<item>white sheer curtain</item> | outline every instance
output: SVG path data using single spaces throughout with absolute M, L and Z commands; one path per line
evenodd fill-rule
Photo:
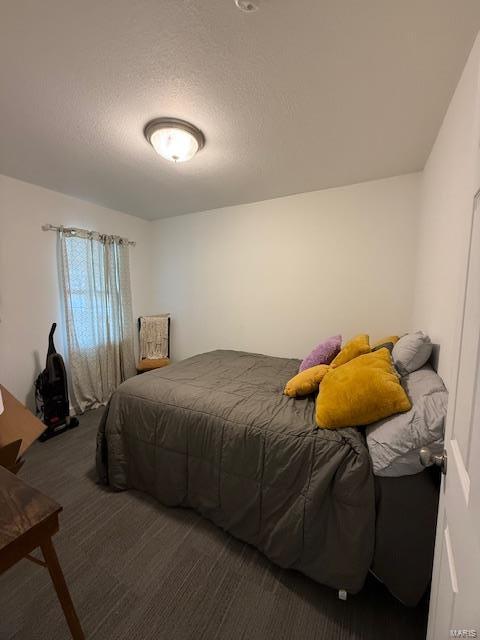
M 58 234 L 60 266 L 66 326 L 71 395 L 71 401 L 77 413 L 106 403 L 112 393 L 121 382 L 135 373 L 133 338 L 133 324 L 129 264 L 129 242 L 115 236 L 107 236 L 94 233 L 60 229 Z

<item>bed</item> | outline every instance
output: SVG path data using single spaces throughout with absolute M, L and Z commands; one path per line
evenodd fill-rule
M 399 537 L 389 525 L 388 507 L 401 512 L 402 492 L 394 498 L 386 498 L 382 482 L 374 481 L 369 454 L 361 431 L 353 427 L 336 430 L 317 430 L 314 419 L 315 397 L 292 399 L 281 394 L 286 381 L 298 372 L 299 361 L 242 352 L 218 350 L 193 357 L 176 364 L 129 379 L 112 396 L 99 427 L 97 447 L 97 469 L 99 480 L 117 490 L 132 488 L 149 493 L 165 505 L 193 508 L 236 537 L 255 546 L 274 562 L 283 567 L 298 570 L 322 584 L 352 593 L 360 591 L 369 570 L 388 585 L 392 580 L 398 588 L 395 595 L 408 604 L 415 604 L 427 586 L 433 548 L 434 526 L 431 535 L 431 551 L 428 544 L 405 547 L 411 562 L 426 555 L 427 573 L 409 590 L 408 569 L 388 564 L 388 544 Z M 397 580 L 398 569 L 406 575 L 405 580 Z M 420 504 L 419 513 L 425 512 L 425 504 Z

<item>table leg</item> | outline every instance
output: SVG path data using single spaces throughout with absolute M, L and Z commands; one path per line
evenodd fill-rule
M 51 539 L 47 538 L 40 546 L 44 557 L 54 586 L 72 636 L 73 640 L 85 640 L 85 638 L 70 595 L 65 580 L 59 561 Z

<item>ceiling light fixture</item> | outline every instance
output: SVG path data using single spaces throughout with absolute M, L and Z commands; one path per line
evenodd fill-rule
M 253 12 L 258 10 L 259 8 L 258 2 L 256 2 L 252 0 L 235 0 L 235 3 L 238 8 L 243 11 L 248 13 L 249 12 Z
M 199 129 L 190 123 L 179 119 L 166 117 L 153 120 L 146 125 L 144 131 L 145 137 L 159 155 L 168 160 L 176 163 L 190 160 L 205 144 L 205 136 Z

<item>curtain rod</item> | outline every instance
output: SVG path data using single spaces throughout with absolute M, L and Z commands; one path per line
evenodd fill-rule
M 73 236 L 76 232 L 83 233 L 92 234 L 96 234 L 100 236 L 109 234 L 103 234 L 96 232 L 74 227 L 66 227 L 55 225 L 49 224 L 45 224 L 41 226 L 43 231 L 60 231 L 58 230 L 69 232 L 73 232 Z M 136 242 L 126 239 L 122 239 L 130 244 L 128 245 L 135 246 Z

